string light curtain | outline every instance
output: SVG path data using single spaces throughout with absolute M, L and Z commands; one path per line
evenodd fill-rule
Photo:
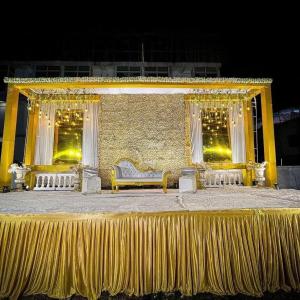
M 90 103 L 86 106 L 84 114 L 83 131 L 82 155 L 82 164 L 86 166 L 94 167 L 98 167 L 99 162 L 98 157 L 98 123 L 99 107 L 99 103 Z
M 68 103 L 42 103 L 39 107 L 39 121 L 35 153 L 35 165 L 53 165 L 53 154 L 54 140 L 55 116 L 56 110 L 70 110 L 70 108 L 80 109 L 84 112 L 83 129 L 82 158 L 82 164 L 87 166 L 96 167 L 98 166 L 98 124 L 99 102 L 89 103 L 75 103 L 71 105 Z
M 190 121 L 191 136 L 190 134 L 191 140 L 192 162 L 195 163 L 199 163 L 203 162 L 203 147 L 202 128 L 202 124 L 201 111 L 200 106 L 196 103 L 190 103 L 190 117 L 191 123 Z
M 35 159 L 35 165 L 52 165 L 53 155 L 54 133 L 55 112 L 57 108 L 57 104 L 44 103 L 40 105 L 40 109 L 38 129 L 36 140 Z M 40 113 L 43 112 L 43 114 Z
M 235 103 L 230 106 L 229 110 L 230 132 L 231 145 L 232 155 L 232 162 L 235 163 L 245 163 L 246 161 L 245 135 L 244 122 L 244 120 L 242 112 L 242 105 L 239 103 Z

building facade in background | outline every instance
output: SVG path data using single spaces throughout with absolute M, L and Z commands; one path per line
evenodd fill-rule
M 6 93 L 6 87 L 3 81 L 3 77 L 22 77 L 26 78 L 53 77 L 137 77 L 141 76 L 146 77 L 220 77 L 221 64 L 217 62 L 145 62 L 141 61 L 129 62 L 124 61 L 114 62 L 70 61 L 0 61 L 0 154 L 1 151 Z M 17 131 L 16 132 L 15 160 L 21 161 L 23 160 L 27 121 L 27 101 L 25 97 L 21 97 L 19 102 Z

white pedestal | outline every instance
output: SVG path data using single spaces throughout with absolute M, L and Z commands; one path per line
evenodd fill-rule
M 96 193 L 100 193 L 101 191 L 101 178 L 97 176 L 92 176 L 88 177 L 83 177 L 82 182 L 82 192 L 83 194 Z
M 179 179 L 179 192 L 182 193 L 195 193 L 197 190 L 196 180 L 196 176 L 192 175 L 184 175 L 186 176 L 181 176 Z

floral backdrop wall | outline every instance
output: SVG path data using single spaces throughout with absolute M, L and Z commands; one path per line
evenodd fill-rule
M 177 181 L 180 173 L 180 169 L 185 166 L 185 118 L 184 95 L 155 95 L 101 95 L 101 108 L 99 114 L 99 145 L 100 173 L 103 187 L 110 185 L 111 166 L 116 163 L 119 159 L 128 158 L 139 163 L 140 167 L 145 168 L 151 167 L 155 169 L 172 171 L 172 175 L 169 179 L 170 186 Z

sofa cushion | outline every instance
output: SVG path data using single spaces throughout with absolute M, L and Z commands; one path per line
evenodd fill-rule
M 151 171 L 147 171 L 149 172 L 145 172 L 141 173 L 142 177 L 149 178 L 162 178 L 162 172 L 160 171 L 153 172 Z
M 155 182 L 156 181 L 161 181 L 163 178 L 163 172 L 161 171 L 151 171 L 141 172 L 137 169 L 135 167 L 131 162 L 125 160 L 120 162 L 119 161 L 119 165 L 114 167 L 116 171 L 116 177 L 119 181 L 119 179 L 129 180 L 142 179 L 139 181 L 148 181 L 153 178 Z
M 140 174 L 136 169 L 124 167 L 120 167 L 122 175 L 122 178 L 135 177 L 140 177 Z

